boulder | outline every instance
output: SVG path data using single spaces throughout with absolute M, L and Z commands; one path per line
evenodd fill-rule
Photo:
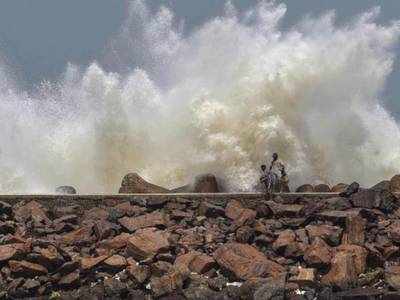
M 366 221 L 360 216 L 351 216 L 346 219 L 345 228 L 345 232 L 343 235 L 342 239 L 342 243 L 346 244 L 363 245 L 364 245 L 365 239 L 365 231 Z
M 312 268 L 301 268 L 301 266 L 298 270 L 298 274 L 294 277 L 289 280 L 298 284 L 300 285 L 298 286 L 314 285 L 316 282 L 316 273 L 317 275 L 316 269 Z
M 255 277 L 276 276 L 284 271 L 284 268 L 280 265 L 270 260 L 262 253 L 252 246 L 246 244 L 234 243 L 229 243 L 219 247 L 214 253 L 214 258 L 221 267 L 233 273 L 238 278 L 244 280 Z
M 340 196 L 345 197 L 349 197 L 354 194 L 358 192 L 360 188 L 360 185 L 356 182 L 354 182 L 347 186 L 345 190 L 339 194 Z
M 319 237 L 326 241 L 326 242 L 332 246 L 336 246 L 340 244 L 342 233 L 343 230 L 340 227 L 323 224 L 321 225 L 310 225 L 306 226 L 306 230 L 311 241 L 312 241 L 316 238 Z
M 345 191 L 348 186 L 349 185 L 342 183 L 340 183 L 335 185 L 331 188 L 331 192 L 337 193 L 341 193 Z
M 62 288 L 66 289 L 75 287 L 79 285 L 80 279 L 80 272 L 78 271 L 74 271 L 64 276 L 58 281 L 58 285 Z
M 177 257 L 175 263 L 175 268 L 179 270 L 183 273 L 188 272 L 186 271 L 202 274 L 207 272 L 215 266 L 216 264 L 215 260 L 211 257 L 205 254 L 195 251 L 193 251 L 186 254 Z
M 57 195 L 58 194 L 77 194 L 77 192 L 75 188 L 71 186 L 59 186 L 61 187 L 57 187 L 55 191 Z
M 312 243 L 305 252 L 303 258 L 307 265 L 313 267 L 321 267 L 328 266 L 330 263 L 334 252 L 332 248 L 326 244 L 326 242 L 322 239 L 318 237 L 316 237 Z
M 314 187 L 314 192 L 323 193 L 327 193 L 331 192 L 331 187 L 330 189 L 329 185 L 325 184 L 319 184 L 315 186 Z
M 394 289 L 399 291 L 400 289 L 400 266 L 396 265 L 392 265 L 394 266 L 387 266 L 385 269 L 385 278 L 388 284 Z
M 11 260 L 8 262 L 11 272 L 18 276 L 24 277 L 27 278 L 31 278 L 42 275 L 46 275 L 49 271 L 44 267 L 40 265 L 28 262 L 29 261 L 19 261 Z
M 101 255 L 103 256 L 95 257 L 85 257 L 81 259 L 80 264 L 81 262 L 81 267 L 83 271 L 88 271 L 94 268 L 101 263 L 107 259 L 109 257 L 106 255 Z
M 128 240 L 127 243 L 127 253 L 132 257 L 137 260 L 141 260 L 153 257 L 160 252 L 168 250 L 170 246 L 169 240 L 168 239 L 170 235 L 168 232 L 154 229 L 155 228 L 147 228 L 136 231 Z
M 390 181 L 389 187 L 391 192 L 400 192 L 400 174 L 393 176 Z
M 198 211 L 199 215 L 209 217 L 214 217 L 223 216 L 225 215 L 225 211 L 223 207 L 216 205 L 213 204 L 207 201 L 202 201 L 200 204 Z
M 343 244 L 336 248 L 337 253 L 338 252 L 345 252 L 351 254 L 353 258 L 353 268 L 354 268 L 357 275 L 357 276 L 365 272 L 367 267 L 367 259 L 368 251 L 363 247 L 357 245 Z
M 390 190 L 390 181 L 386 180 L 382 181 L 375 185 L 370 188 L 370 190 L 372 190 L 378 192 L 382 191 L 383 190 Z
M 354 256 L 350 252 L 340 251 L 334 255 L 331 263 L 331 267 L 328 273 L 322 277 L 321 281 L 323 284 L 332 285 L 344 289 L 350 288 L 352 286 L 357 282 L 358 275 L 354 267 Z
M 159 186 L 153 184 L 148 182 L 141 177 L 136 173 L 129 173 L 123 178 L 120 189 L 119 188 L 119 193 L 128 194 L 143 194 L 166 193 L 170 192 L 169 190 Z
M 193 188 L 193 192 L 198 193 L 217 193 L 219 192 L 219 188 L 218 183 L 216 177 L 212 174 L 204 174 L 196 177 L 194 183 Z
M 308 184 L 305 184 L 300 186 L 296 189 L 297 194 L 298 193 L 309 193 L 314 192 L 314 188 L 312 185 Z
M 257 212 L 251 209 L 245 208 L 244 208 L 240 202 L 236 200 L 231 200 L 228 204 L 225 210 L 225 215 L 229 218 L 235 221 L 235 225 L 240 226 L 247 224 L 251 224 L 255 219 L 257 215 Z
M 124 228 L 130 232 L 133 232 L 137 230 L 142 228 L 162 226 L 164 227 L 166 226 L 168 222 L 167 217 L 165 214 L 158 211 L 154 211 L 154 212 L 136 217 L 124 217 L 118 220 L 119 224 Z
M 185 278 L 184 277 L 180 272 L 172 272 L 172 273 L 165 275 L 161 277 L 153 277 L 150 282 L 150 287 L 154 295 L 154 296 L 158 297 L 169 294 L 173 293 L 174 291 L 182 289 Z

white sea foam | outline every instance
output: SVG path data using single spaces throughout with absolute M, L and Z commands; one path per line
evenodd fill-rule
M 286 11 L 285 5 L 262 2 L 249 11 L 240 13 L 228 2 L 225 15 L 211 20 L 189 33 L 184 32 L 182 22 L 175 19 L 173 13 L 164 6 L 153 16 L 143 1 L 131 1 L 129 15 L 119 34 L 109 46 L 104 61 L 92 64 L 86 69 L 71 65 L 67 66 L 63 79 L 53 83 L 43 83 L 37 93 L 28 93 L 18 88 L 4 65 L 0 63 L 0 122 L 2 142 L 0 146 L 0 192 L 52 192 L 57 185 L 72 184 L 81 192 L 116 192 L 124 173 L 135 171 L 156 183 L 172 187 L 181 185 L 198 173 L 211 172 L 225 179 L 230 190 L 251 190 L 258 179 L 258 166 L 267 161 L 273 152 L 278 152 L 286 163 L 293 186 L 306 182 L 325 181 L 329 183 L 357 181 L 369 185 L 400 172 L 400 132 L 398 124 L 382 106 L 380 96 L 392 67 L 395 53 L 393 49 L 399 38 L 400 26 L 398 22 L 382 25 L 375 22 L 379 9 L 372 9 L 345 25 L 336 25 L 334 13 L 330 12 L 317 18 L 308 17 L 290 30 L 282 31 L 279 24 Z M 106 72 L 102 65 L 114 67 L 118 72 Z

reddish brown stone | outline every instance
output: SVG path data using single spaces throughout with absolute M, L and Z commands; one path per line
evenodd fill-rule
M 396 266 L 389 266 L 385 268 L 385 278 L 387 282 L 390 286 L 396 290 L 400 290 L 400 266 L 394 265 Z
M 256 211 L 250 209 L 244 208 L 240 202 L 236 200 L 231 200 L 233 201 L 230 201 L 225 210 L 225 215 L 229 218 L 235 221 L 235 225 L 240 226 L 251 223 L 256 219 L 257 213 Z
M 48 270 L 44 267 L 40 265 L 32 263 L 25 261 L 19 261 L 11 260 L 8 262 L 11 272 L 14 273 L 19 276 L 23 277 L 27 277 L 31 278 L 36 276 L 45 275 L 48 273 Z
M 188 271 L 197 273 L 202 274 L 207 272 L 215 266 L 215 260 L 211 257 L 205 254 L 193 251 L 186 254 L 177 257 L 175 263 L 176 268 L 183 272 Z
M 193 192 L 196 193 L 218 193 L 219 189 L 216 177 L 212 174 L 204 174 L 196 177 L 195 180 L 193 187 Z
M 51 245 L 50 245 L 46 248 L 41 248 L 39 252 L 40 252 L 40 255 L 39 260 L 42 264 L 48 266 L 46 267 L 58 266 L 62 264 L 63 260 L 61 256 L 58 252 L 57 248 Z
M 145 265 L 134 264 L 130 264 L 126 269 L 131 278 L 132 278 L 138 282 L 140 283 L 144 283 L 150 276 L 151 275 L 149 266 Z
M 188 219 L 192 219 L 193 217 L 193 212 L 189 211 L 185 212 L 187 211 L 177 210 L 173 210 L 171 213 L 171 219 L 177 220 Z
M 81 259 L 81 268 L 83 271 L 87 271 L 95 267 L 107 259 L 109 257 L 106 255 L 102 255 L 104 256 L 94 257 L 96 258 L 90 257 L 86 257 Z
M 349 185 L 342 183 L 338 183 L 340 184 L 337 184 L 331 188 L 331 192 L 337 193 L 341 193 L 345 191 L 348 186 Z
M 143 213 L 145 210 L 145 208 L 140 206 L 132 205 L 128 202 L 124 202 L 114 206 L 114 209 L 122 216 L 135 216 L 135 215 Z
M 324 275 L 321 280 L 322 283 L 336 286 L 341 288 L 346 289 L 354 285 L 357 280 L 358 275 L 354 266 L 354 256 L 350 252 L 340 251 L 335 254 L 332 260 L 331 264 L 331 268 L 328 274 Z
M 23 206 L 22 206 L 15 210 L 14 215 L 15 215 L 15 219 L 20 222 L 26 222 L 30 219 L 34 220 L 35 225 L 45 225 L 50 224 L 50 222 L 49 218 L 48 218 L 45 210 L 41 204 L 35 201 L 31 201 Z
M 304 205 L 294 204 L 283 204 L 277 203 L 273 201 L 267 201 L 267 204 L 271 209 L 274 215 L 278 217 L 298 217 L 302 215 L 302 212 L 304 208 Z
M 61 236 L 60 237 L 60 242 L 65 245 L 74 245 L 78 246 L 89 245 L 94 242 L 94 238 L 92 235 L 92 226 L 85 226 L 76 230 Z
M 119 193 L 133 194 L 135 193 L 140 194 L 167 193 L 170 191 L 164 188 L 153 184 L 146 181 L 142 178 L 136 173 L 130 173 L 125 176 L 122 181 L 121 186 Z
M 175 291 L 180 289 L 183 287 L 184 277 L 180 272 L 172 272 L 172 273 L 165 275 L 161 277 L 153 277 L 150 282 L 150 287 L 155 296 L 158 297 L 165 295 L 170 294 Z
M 183 231 L 181 236 L 179 240 L 179 244 L 189 248 L 194 248 L 198 246 L 202 246 L 203 245 L 205 241 L 205 237 L 194 229 L 189 229 L 184 231 Z
M 264 277 L 268 275 L 275 276 L 285 271 L 281 265 L 267 259 L 265 255 L 252 246 L 238 243 L 230 243 L 222 246 L 217 249 L 214 254 L 214 258 L 221 267 L 232 272 L 240 279 L 247 279 L 255 277 Z
M 119 235 L 114 237 L 111 239 L 100 241 L 98 244 L 98 248 L 102 248 L 110 251 L 112 250 L 116 250 L 122 248 L 124 248 L 127 244 L 128 239 L 131 237 L 131 234 L 125 233 L 123 233 Z
M 346 244 L 363 245 L 364 245 L 365 239 L 365 225 L 366 223 L 364 219 L 359 216 L 351 216 L 346 219 L 346 227 L 345 232 L 342 239 L 342 243 Z
M 272 245 L 273 250 L 279 253 L 283 253 L 288 245 L 295 243 L 296 239 L 296 237 L 295 233 L 291 230 L 286 230 L 282 232 L 281 232 L 278 237 Z
M 333 246 L 340 244 L 342 233 L 343 230 L 339 227 L 323 224 L 321 225 L 310 225 L 306 226 L 306 230 L 311 241 L 313 241 L 315 238 L 320 237 L 323 239 L 329 244 Z
M 298 275 L 291 279 L 290 281 L 294 282 L 300 285 L 301 286 L 308 285 L 312 285 L 316 283 L 316 269 L 312 268 L 299 268 L 298 271 Z
M 153 228 L 148 228 L 146 229 L 139 230 L 128 239 L 127 246 L 127 251 L 129 255 L 136 259 L 140 260 L 152 257 L 158 253 L 164 251 L 168 250 L 170 246 L 168 239 L 170 234 L 168 232 L 164 231 L 157 230 Z
M 106 266 L 115 269 L 121 269 L 127 265 L 127 262 L 125 258 L 119 255 L 113 255 L 105 260 L 104 263 Z
M 321 238 L 317 237 L 308 248 L 303 257 L 305 262 L 310 266 L 314 266 L 316 267 L 329 265 L 331 261 L 333 252 L 332 250 Z
M 84 216 L 84 220 L 105 220 L 109 217 L 109 213 L 104 209 L 103 208 L 95 207 L 85 212 Z
M 17 253 L 17 249 L 11 245 L 1 245 L 0 248 L 0 262 L 7 261 L 15 257 Z
M 80 275 L 79 271 L 75 271 L 73 272 L 68 274 L 64 276 L 59 280 L 58 285 L 63 288 L 69 288 L 74 287 L 78 285 L 80 281 Z
M 133 232 L 139 229 L 143 228 L 161 226 L 166 226 L 168 222 L 167 219 L 166 215 L 157 211 L 154 212 L 136 217 L 126 217 L 119 219 L 119 223 L 126 229 L 131 232 Z
M 346 245 L 341 245 L 335 249 L 337 250 L 335 251 L 341 252 L 345 252 L 351 254 L 353 257 L 353 268 L 354 268 L 357 275 L 358 275 L 365 272 L 366 268 L 367 265 L 366 260 L 368 253 L 366 249 L 362 247 L 357 245 L 353 245 L 345 244 Z

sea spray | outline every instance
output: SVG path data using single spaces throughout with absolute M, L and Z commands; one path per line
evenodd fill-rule
M 400 172 L 400 132 L 398 124 L 383 107 L 380 97 L 393 65 L 394 47 L 398 41 L 400 26 L 397 21 L 383 26 L 374 22 L 380 10 L 374 8 L 344 25 L 336 25 L 334 13 L 330 12 L 317 18 L 308 17 L 291 29 L 283 31 L 279 24 L 286 11 L 285 5 L 262 1 L 247 12 L 239 12 L 228 2 L 224 16 L 210 20 L 190 33 L 185 33 L 181 23 L 168 8 L 163 7 L 153 16 L 143 1 L 132 1 L 127 19 L 118 34 L 110 44 L 102 61 L 96 62 L 85 68 L 68 64 L 63 78 L 56 82 L 44 82 L 34 94 L 24 91 L 14 82 L 5 66 L 0 65 L 0 123 L 3 141 L 0 146 L 0 189 L 2 193 L 52 192 L 56 186 L 68 184 L 85 193 L 117 192 L 122 176 L 131 171 L 136 171 L 152 182 L 170 187 L 184 185 L 196 174 L 210 172 L 224 179 L 230 191 L 252 190 L 258 179 L 259 164 L 268 163 L 272 153 L 277 151 L 286 163 L 292 187 L 301 183 L 322 181 L 330 183 L 357 181 L 366 186 Z

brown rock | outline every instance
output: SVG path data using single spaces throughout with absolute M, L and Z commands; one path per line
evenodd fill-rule
M 349 253 L 353 256 L 353 268 L 354 268 L 357 275 L 358 275 L 365 272 L 367 265 L 366 261 L 368 253 L 368 251 L 364 248 L 360 246 L 356 245 L 351 245 L 348 244 L 344 245 L 340 245 L 336 250 L 340 252 L 344 252 Z
M 341 193 L 345 191 L 348 186 L 349 185 L 342 183 L 338 183 L 340 184 L 337 184 L 331 188 L 331 192 L 337 193 Z
M 0 245 L 0 262 L 8 261 L 9 260 L 14 258 L 17 254 L 17 249 L 10 244 L 11 245 Z
M 206 201 L 202 201 L 200 204 L 198 213 L 199 213 L 200 216 L 213 217 L 223 216 L 225 215 L 225 211 L 222 207 L 215 205 L 211 204 L 211 203 Z
M 296 237 L 295 233 L 291 230 L 286 230 L 282 232 L 281 232 L 278 237 L 272 245 L 273 250 L 279 253 L 283 253 L 288 245 L 289 245 L 296 242 Z
M 170 246 L 168 239 L 170 234 L 165 231 L 160 231 L 153 228 L 148 228 L 139 230 L 128 239 L 127 246 L 127 253 L 135 259 L 140 260 L 153 257 L 155 255 L 160 252 L 168 250 Z
M 397 221 L 392 222 L 392 224 L 387 228 L 388 236 L 393 242 L 400 243 L 400 221 L 395 220 Z
M 171 219 L 177 220 L 188 219 L 192 219 L 193 217 L 193 212 L 191 211 L 187 211 L 177 210 L 173 210 L 171 213 Z
M 186 254 L 177 257 L 175 263 L 175 267 L 183 273 L 188 271 L 197 273 L 202 274 L 207 272 L 215 266 L 215 260 L 211 257 L 205 254 L 193 251 Z
M 150 287 L 155 296 L 158 297 L 165 295 L 170 294 L 177 290 L 180 290 L 183 286 L 184 281 L 184 277 L 181 273 L 177 272 L 173 272 L 173 273 L 168 274 L 161 277 L 153 277 L 150 282 Z
M 327 193 L 331 192 L 331 187 L 330 189 L 329 185 L 325 184 L 319 184 L 315 186 L 314 187 L 314 192 L 323 193 Z
M 76 230 L 61 236 L 60 238 L 60 242 L 65 245 L 70 245 L 81 246 L 88 245 L 92 244 L 94 240 L 94 236 L 92 236 L 93 227 L 91 226 L 85 226 Z
M 80 281 L 80 275 L 79 271 L 75 271 L 73 272 L 68 274 L 64 276 L 59 280 L 58 285 L 63 288 L 70 288 L 74 287 L 78 285 Z
M 130 232 L 133 232 L 139 229 L 143 228 L 161 226 L 166 226 L 168 222 L 167 219 L 166 215 L 160 212 L 156 211 L 155 212 L 143 215 L 136 217 L 126 217 L 122 218 L 118 221 L 121 225 L 122 226 Z
M 392 177 L 390 181 L 390 185 L 389 185 L 391 193 L 392 192 L 400 192 L 400 175 L 396 175 Z
M 183 231 L 181 236 L 179 239 L 179 243 L 180 245 L 184 245 L 186 248 L 199 247 L 203 245 L 205 241 L 205 239 L 204 235 L 198 232 L 195 228 L 191 228 L 184 231 Z
M 142 213 L 146 210 L 144 209 L 146 208 L 135 205 L 133 205 L 129 202 L 124 202 L 114 206 L 114 208 L 120 215 L 121 216 L 134 216 Z
M 130 277 L 137 281 L 139 283 L 143 283 L 149 278 L 151 274 L 149 266 L 146 265 L 132 264 L 128 266 L 126 270 L 127 270 Z
M 102 248 L 110 251 L 113 250 L 115 250 L 126 247 L 128 239 L 132 236 L 131 235 L 127 233 L 123 233 L 119 235 L 107 240 L 100 241 L 98 244 L 98 248 Z
M 142 178 L 136 173 L 130 173 L 125 176 L 122 181 L 121 187 L 119 191 L 119 193 L 133 194 L 148 194 L 167 193 L 170 191 L 164 188 L 153 184 L 146 181 Z
M 253 228 L 249 226 L 242 226 L 237 229 L 236 232 L 235 237 L 236 235 L 236 241 L 240 243 L 250 243 L 254 237 L 255 232 Z
M 267 204 L 271 209 L 273 213 L 276 217 L 298 217 L 302 215 L 302 212 L 304 208 L 304 205 L 292 204 L 283 204 L 277 203 L 273 201 L 267 201 Z
M 16 220 L 20 222 L 24 223 L 31 219 L 33 220 L 36 226 L 41 225 L 45 225 L 50 224 L 50 222 L 49 218 L 48 218 L 45 210 L 41 204 L 35 201 L 30 201 L 30 202 L 20 207 L 14 211 L 14 215 Z
M 400 266 L 395 265 L 393 266 L 389 266 L 385 268 L 385 278 L 387 282 L 392 288 L 396 290 L 400 290 Z
M 234 273 L 237 278 L 246 280 L 247 279 L 255 277 L 264 277 L 268 275 L 276 276 L 280 273 L 284 272 L 284 268 L 280 265 L 267 259 L 264 254 L 260 252 L 255 248 L 249 245 L 237 243 L 229 243 L 218 248 L 214 253 L 214 258 L 221 267 Z
M 343 211 L 337 210 L 326 210 L 321 212 L 316 215 L 320 220 L 333 222 L 334 223 L 340 223 L 344 224 L 347 218 L 352 216 L 356 216 L 360 215 L 360 209 L 358 208 L 356 209 L 351 209 Z
M 359 216 L 352 216 L 346 219 L 346 227 L 345 232 L 342 239 L 342 243 L 346 244 L 363 245 L 364 245 L 365 239 L 365 227 L 366 223 L 364 219 Z
M 48 273 L 48 270 L 44 267 L 40 265 L 32 263 L 25 261 L 19 261 L 11 260 L 8 262 L 11 272 L 19 276 L 31 278 L 36 276 L 45 275 Z
M 59 254 L 57 248 L 52 245 L 50 245 L 46 248 L 41 248 L 39 252 L 40 256 L 38 260 L 42 265 L 44 265 L 49 268 L 54 267 L 60 266 L 63 262 L 64 261 L 63 257 Z
M 196 193 L 218 193 L 219 189 L 218 184 L 216 178 L 213 174 L 204 174 L 196 177 L 195 180 L 193 190 Z
M 314 187 L 312 185 L 308 184 L 304 184 L 304 185 L 298 187 L 296 190 L 297 193 L 303 193 L 314 192 Z
M 331 248 L 325 243 L 323 239 L 316 237 L 312 243 L 308 248 L 303 257 L 308 266 L 316 267 L 325 266 L 329 265 L 331 261 L 333 252 Z
M 107 267 L 114 269 L 120 269 L 124 268 L 127 264 L 127 263 L 126 259 L 122 256 L 118 255 L 113 255 L 105 260 L 104 263 Z
M 90 270 L 98 265 L 107 259 L 109 257 L 106 255 L 102 255 L 104 256 L 94 257 L 96 258 L 90 257 L 86 257 L 81 259 L 81 268 L 83 271 L 87 271 Z
M 250 209 L 244 208 L 240 202 L 236 200 L 231 200 L 228 204 L 225 210 L 225 215 L 229 218 L 235 221 L 235 225 L 238 226 L 244 226 L 242 225 L 253 223 L 257 215 L 256 211 Z
M 171 273 L 174 269 L 173 265 L 171 263 L 164 261 L 158 261 L 150 265 L 150 267 L 152 276 L 160 277 L 166 274 Z
M 299 268 L 298 271 L 298 275 L 291 279 L 290 281 L 294 282 L 300 285 L 300 286 L 309 285 L 313 285 L 316 281 L 316 269 L 312 268 Z
M 310 225 L 306 226 L 306 230 L 311 241 L 313 241 L 316 237 L 320 237 L 326 241 L 326 242 L 332 246 L 336 246 L 336 245 L 340 244 L 342 233 L 343 230 L 339 227 L 323 224 L 321 225 Z
M 354 207 L 368 208 L 369 209 L 376 208 L 380 207 L 380 200 L 378 196 L 377 198 L 377 192 L 376 192 L 372 190 L 361 190 L 351 196 L 351 201 Z
M 322 277 L 321 281 L 323 284 L 327 284 L 336 286 L 342 289 L 346 289 L 350 287 L 356 283 L 358 277 L 356 271 L 354 267 L 354 256 L 350 252 L 340 251 L 334 255 L 331 263 L 331 267 L 329 273 Z
M 108 216 L 109 218 L 109 212 L 104 209 L 99 207 L 95 207 L 85 212 L 84 217 L 85 220 L 107 220 Z

